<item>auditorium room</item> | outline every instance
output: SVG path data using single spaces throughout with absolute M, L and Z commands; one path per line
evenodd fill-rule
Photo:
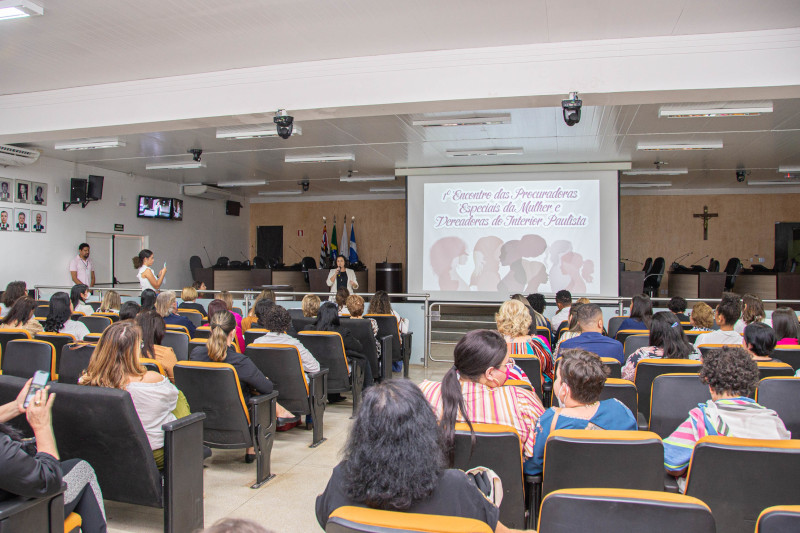
M 797 1 L 507 0 L 498 1 L 276 0 L 202 1 L 0 0 L 0 329 L 0 532 L 223 533 L 362 532 L 477 533 L 524 531 L 781 533 L 800 530 L 800 16 Z

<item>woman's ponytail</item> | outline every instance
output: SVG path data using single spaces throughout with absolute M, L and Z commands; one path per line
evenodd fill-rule
M 467 414 L 460 383 L 458 370 L 454 364 L 446 373 L 442 381 L 441 393 L 443 410 L 440 428 L 441 428 L 443 444 L 450 467 L 454 467 L 454 446 L 455 428 L 458 412 L 460 411 L 464 419 L 469 426 L 471 432 L 473 432 L 472 425 Z
M 207 343 L 208 355 L 210 360 L 216 362 L 221 362 L 225 360 L 227 354 L 228 340 L 228 336 L 236 327 L 236 323 L 235 318 L 231 312 L 227 311 L 219 311 L 209 318 L 209 324 L 211 331 Z

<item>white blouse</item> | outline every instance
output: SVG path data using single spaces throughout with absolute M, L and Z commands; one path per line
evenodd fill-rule
M 151 283 L 143 274 L 146 270 L 150 271 L 154 278 L 156 278 L 155 273 L 152 268 L 143 265 L 139 269 L 137 273 L 137 279 L 139 280 L 141 289 L 142 291 L 148 289 L 152 290 L 156 290 Z
M 148 438 L 152 450 L 163 448 L 164 444 L 164 433 L 160 426 L 177 419 L 172 412 L 177 407 L 178 390 L 165 376 L 161 381 L 156 383 L 132 382 L 128 384 L 127 389 L 131 397 L 138 415 Z

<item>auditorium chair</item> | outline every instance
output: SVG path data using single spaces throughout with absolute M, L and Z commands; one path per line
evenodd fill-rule
M 102 335 L 101 333 L 89 333 L 84 336 L 83 341 L 84 342 L 92 343 L 93 344 L 97 344 L 99 341 Z
M 611 357 L 601 357 L 601 360 L 604 366 L 606 366 L 609 370 L 609 377 L 616 378 L 621 378 L 621 365 L 619 361 L 615 358 Z
M 311 415 L 313 426 L 312 442 L 310 447 L 314 448 L 324 441 L 323 430 L 323 421 L 327 399 L 328 387 L 327 381 L 329 372 L 329 368 L 322 368 L 316 372 L 306 374 L 303 370 L 302 362 L 297 346 L 284 344 L 249 344 L 246 349 L 245 353 L 264 375 L 269 378 L 278 394 L 278 402 L 286 409 L 296 415 Z
M 197 327 L 195 332 L 195 336 L 191 338 L 206 338 L 206 339 L 210 337 L 210 325 L 202 325 L 204 326 Z M 186 332 L 188 335 L 188 329 Z
M 46 317 L 49 313 L 49 303 L 45 304 L 39 305 L 34 309 L 34 316 L 39 317 Z
M 202 261 L 200 257 L 196 255 L 190 256 L 189 263 L 190 271 L 193 281 L 198 281 L 198 273 L 197 271 L 203 268 Z
M 42 340 L 50 343 L 54 346 L 56 355 L 56 368 L 58 368 L 61 353 L 64 346 L 77 342 L 76 338 L 73 335 L 65 333 L 43 332 L 39 332 L 33 337 L 37 340 Z
M 325 529 L 326 533 L 388 533 L 392 532 L 425 533 L 433 532 L 440 533 L 492 533 L 493 531 L 489 525 L 476 519 L 450 516 L 421 514 L 398 511 L 393 511 L 351 506 L 342 506 L 333 511 L 329 517 Z
M 530 383 L 526 381 L 522 380 L 516 380 L 508 379 L 504 382 L 503 386 L 512 386 L 521 388 L 534 393 L 534 389 Z
M 648 257 L 643 264 L 643 266 L 642 270 L 645 274 L 645 275 L 649 274 L 649 273 L 652 268 L 653 263 L 653 259 L 652 257 Z
M 203 318 L 203 314 L 199 311 L 194 309 L 182 308 L 177 309 L 178 314 L 190 320 L 195 327 L 198 327 L 202 325 Z
M 702 382 L 697 373 L 669 373 L 656 376 L 652 381 L 649 424 L 650 431 L 659 435 L 663 440 L 673 433 L 677 427 L 687 419 L 689 411 L 711 399 L 708 385 Z
M 684 332 L 688 331 L 692 329 L 692 326 L 690 322 L 688 321 L 681 321 L 680 324 L 681 328 L 685 331 Z
M 659 533 L 689 532 L 694 533 L 715 533 L 724 531 L 715 529 L 715 518 L 707 505 L 699 499 L 683 495 L 644 490 L 591 488 L 561 489 L 550 494 L 543 500 L 537 529 L 538 533 L 569 533 L 580 532 L 605 533 L 636 532 Z
M 711 258 L 709 262 L 708 271 L 709 272 L 719 272 L 720 265 L 719 261 L 713 258 Z
M 614 338 L 622 322 L 629 317 L 625 316 L 616 316 L 609 319 L 607 330 L 608 337 Z
M 102 333 L 107 327 L 111 325 L 112 321 L 109 317 L 94 315 L 84 316 L 80 317 L 78 321 L 83 323 L 88 328 L 91 333 Z
M 705 331 L 704 331 L 689 329 L 684 332 L 687 338 L 687 339 L 690 344 L 694 344 L 697 337 L 702 334 L 707 333 L 709 332 Z
M 59 359 L 58 374 L 58 383 L 77 384 L 80 377 L 87 368 L 92 355 L 96 346 L 95 344 L 76 343 L 65 345 L 62 349 L 61 355 Z
M 73 512 L 65 520 L 64 513 L 64 501 L 63 492 L 67 485 L 62 482 L 62 488 L 55 494 L 39 498 L 29 498 L 21 496 L 14 496 L 0 502 L 0 533 L 32 532 L 51 533 L 70 533 L 78 531 L 81 524 L 81 519 L 79 515 Z
M 557 326 L 556 331 L 551 341 L 551 345 L 556 345 L 565 331 L 568 331 L 569 325 L 568 320 L 564 320 Z
M 392 361 L 403 361 L 403 374 L 406 379 L 409 375 L 409 361 L 411 353 L 412 343 L 412 332 L 404 333 L 400 333 L 399 325 L 395 316 L 391 314 L 365 314 L 363 318 L 373 318 L 377 321 L 379 329 L 378 337 L 380 338 L 388 335 L 392 336 Z M 393 374 L 389 373 L 387 377 L 391 378 Z
M 376 343 L 376 336 L 373 332 L 371 322 L 367 319 L 354 319 L 347 317 L 341 317 L 340 320 L 342 326 L 350 330 L 351 334 L 362 344 L 362 352 L 371 366 L 372 374 L 376 381 L 381 381 L 385 379 L 390 379 L 392 375 L 391 367 L 392 359 L 392 338 L 389 334 L 381 338 L 379 333 L 378 339 L 381 344 L 381 357 L 379 361 Z
M 206 347 L 208 339 L 206 338 L 191 338 L 189 344 L 188 351 L 190 355 L 195 348 L 201 346 Z
M 354 417 L 360 405 L 363 387 L 365 361 L 358 359 L 348 361 L 341 336 L 338 332 L 326 331 L 299 331 L 298 336 L 300 341 L 319 363 L 321 368 L 326 368 L 330 370 L 328 377 L 328 393 L 352 392 L 353 400 L 353 408 L 352 413 Z
M 146 370 L 156 372 L 162 375 L 162 376 L 166 376 L 166 373 L 161 363 L 153 359 L 142 357 L 140 357 L 139 362 Z
M 638 395 L 637 390 L 633 382 L 617 378 L 608 377 L 606 380 L 599 399 L 600 401 L 613 398 L 617 399 L 626 406 L 637 420 L 637 425 L 639 429 L 644 430 L 648 428 L 646 419 L 638 411 L 638 403 L 637 405 Z
M 636 334 L 627 336 L 623 344 L 623 348 L 625 360 L 627 361 L 628 357 L 640 348 L 650 346 L 649 339 L 649 333 L 647 334 Z
M 103 302 L 99 301 L 92 301 L 90 302 L 86 302 L 86 304 L 90 306 L 93 310 L 95 312 L 99 309 Z
M 624 344 L 629 336 L 640 335 L 645 335 L 649 337 L 649 330 L 643 329 L 625 329 L 623 330 L 618 330 L 615 336 L 616 340 Z
M 90 316 L 93 316 L 106 317 L 110 319 L 112 323 L 116 322 L 120 320 L 119 315 L 118 313 L 112 312 L 97 312 L 97 311 Z
M 768 362 L 760 361 L 757 364 L 759 372 L 759 379 L 763 379 L 769 377 L 776 377 L 780 376 L 793 377 L 796 371 L 789 365 L 783 362 L 778 362 L 772 361 Z
M 800 370 L 800 347 L 786 346 L 776 346 L 772 354 L 773 357 L 781 361 L 790 365 L 795 371 Z
M 730 258 L 724 270 L 726 274 L 725 291 L 731 291 L 735 283 L 736 278 L 743 268 L 743 266 L 739 258 L 734 257 Z
M 644 284 L 644 293 L 648 294 L 651 298 L 657 296 L 659 291 L 666 265 L 663 257 L 657 257 L 653 262 L 652 267 L 645 277 Z
M 33 338 L 27 330 L 15 328 L 5 328 L 0 330 L 0 354 L 4 353 L 8 342 L 14 340 L 29 340 Z
M 176 356 L 177 361 L 181 361 L 188 360 L 189 354 L 189 334 L 182 331 L 172 330 L 166 330 L 164 336 L 161 341 L 160 345 L 172 348 Z
M 165 327 L 167 331 L 177 331 L 185 333 L 188 337 L 189 331 L 187 327 L 182 325 L 176 324 L 165 324 Z
M 549 327 L 539 325 L 535 327 L 535 331 L 531 334 L 539 335 L 550 341 L 552 337 L 552 333 Z
M 247 330 L 244 332 L 245 346 L 252 344 L 255 340 L 269 332 L 265 328 L 255 327 Z
M 271 472 L 271 454 L 277 418 L 276 413 L 277 390 L 269 394 L 252 396 L 246 405 L 243 397 L 237 372 L 234 367 L 226 363 L 186 361 L 177 363 L 173 368 L 176 387 L 183 392 L 193 413 L 205 413 L 202 432 L 204 444 L 212 448 L 230 449 L 255 448 L 257 476 L 256 481 L 250 488 L 257 489 L 275 476 Z
M 292 316 L 292 323 L 295 331 L 298 332 L 302 331 L 307 330 L 309 325 L 313 324 L 316 320 L 316 317 L 302 317 L 304 316 L 296 317 Z
M 291 308 L 287 309 L 292 319 L 296 318 L 300 318 L 304 317 L 303 311 L 302 308 Z
M 754 531 L 757 519 L 762 510 L 770 506 L 796 504 L 800 499 L 800 440 L 768 440 L 748 439 L 720 436 L 709 436 L 701 439 L 695 445 L 688 471 L 686 482 L 686 495 L 698 498 L 706 503 L 711 508 L 717 523 L 717 531 L 727 533 L 750 533 Z
M 47 341 L 19 339 L 8 342 L 5 349 L 0 356 L 0 369 L 3 375 L 15 376 L 27 379 L 32 377 L 36 371 L 41 370 L 49 372 L 51 381 L 57 379 L 57 371 L 55 347 Z
M 147 436 L 128 392 L 111 388 L 51 383 L 51 392 L 57 396 L 52 409 L 52 423 L 61 461 L 75 458 L 87 461 L 95 471 L 104 499 L 144 506 L 164 509 L 164 533 L 176 533 L 194 531 L 203 527 L 203 460 L 202 437 L 204 414 L 196 413 L 163 425 L 165 466 L 163 471 L 158 471 Z M 0 375 L 0 401 L 17 396 L 27 379 Z
M 800 505 L 787 505 L 785 506 L 774 506 L 764 509 L 760 514 L 757 520 L 756 529 L 756 533 L 778 533 L 795 532 L 800 531 Z
M 653 381 L 658 375 L 672 373 L 698 373 L 702 366 L 700 362 L 686 359 L 662 359 L 655 358 L 640 360 L 636 367 L 636 371 L 634 381 L 638 394 L 638 409 L 648 421 L 650 417 L 650 408 L 651 390 Z
M 543 401 L 543 380 L 541 372 L 541 363 L 538 357 L 534 354 L 514 354 L 513 357 L 515 364 L 521 368 L 528 377 L 535 392 Z
M 796 377 L 775 376 L 761 379 L 755 392 L 755 401 L 766 408 L 772 409 L 776 412 L 792 435 L 792 439 L 800 439 L 800 378 Z
M 214 266 L 219 268 L 223 268 L 228 266 L 230 261 L 228 257 L 224 256 L 220 256 L 217 260 Z
M 473 423 L 475 438 L 474 447 L 469 427 L 466 423 L 456 423 L 455 428 L 454 453 L 454 467 L 465 471 L 478 466 L 483 466 L 491 469 L 501 478 L 503 486 L 503 497 L 500 507 L 500 521 L 506 526 L 513 529 L 522 529 L 526 523 L 526 512 L 532 512 L 532 507 L 526 508 L 522 465 L 523 459 L 520 438 L 514 427 L 498 424 Z

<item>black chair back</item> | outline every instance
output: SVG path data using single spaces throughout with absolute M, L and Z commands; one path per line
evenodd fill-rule
M 197 273 L 196 271 L 203 268 L 201 259 L 198 255 L 194 255 L 190 257 L 189 263 L 190 269 L 193 281 L 197 281 Z
M 56 359 L 56 368 L 59 368 L 59 361 L 62 350 L 65 345 L 71 344 L 76 342 L 75 337 L 70 334 L 62 333 L 40 332 L 35 335 L 35 340 L 42 340 L 50 343 L 55 347 Z
M 615 339 L 623 344 L 623 348 L 628 337 L 636 335 L 645 335 L 649 337 L 649 330 L 643 329 L 625 329 L 623 330 L 618 330 L 615 335 Z
M 402 356 L 400 334 L 396 317 L 391 314 L 365 314 L 364 318 L 374 318 L 377 322 L 379 330 L 378 337 L 391 336 L 392 338 L 392 361 L 401 361 L 403 357 Z M 390 373 L 388 377 L 392 377 Z
M 245 346 L 249 345 L 255 342 L 255 340 L 264 335 L 269 331 L 263 328 L 257 327 L 255 328 L 250 328 L 244 332 Z
M 800 439 L 800 378 L 794 377 L 769 377 L 761 380 L 756 391 L 755 398 L 756 402 L 765 407 L 772 409 L 776 412 L 792 435 L 792 439 Z
M 311 325 L 316 321 L 316 317 L 304 317 L 302 316 L 298 317 L 292 316 L 292 322 L 294 329 L 298 332 L 306 330 Z
M 5 328 L 0 330 L 0 354 L 5 353 L 7 343 L 13 340 L 28 340 L 33 338 L 27 330 L 14 328 Z
M 83 316 L 78 319 L 78 321 L 83 323 L 88 328 L 91 333 L 102 333 L 112 323 L 111 319 L 107 317 L 94 315 L 88 316 Z
M 350 330 L 351 334 L 361 343 L 362 351 L 370 365 L 372 371 L 372 375 L 376 377 L 381 375 L 381 370 L 379 362 L 375 336 L 373 333 L 371 322 L 367 319 L 354 319 L 347 317 L 343 317 L 339 319 L 343 326 Z
M 114 312 L 95 312 L 92 316 L 106 317 L 111 320 L 112 323 L 116 322 L 120 320 L 119 315 L 118 313 Z
M 96 346 L 95 344 L 89 344 L 77 343 L 65 345 L 62 349 L 58 370 L 58 383 L 77 384 L 79 378 L 88 367 L 89 362 Z
M 800 506 L 775 506 L 765 509 L 759 516 L 756 527 L 756 533 L 783 533 L 791 531 L 800 531 Z
M 645 272 L 645 276 L 649 273 L 652 268 L 653 263 L 653 259 L 652 257 L 648 257 L 643 264 L 643 266 L 642 271 Z
M 743 266 L 739 258 L 734 257 L 730 258 L 724 270 L 726 274 L 725 290 L 728 291 L 732 289 L 735 283 L 736 278 L 743 268 Z
M 650 419 L 650 407 L 651 391 L 653 380 L 658 376 L 662 374 L 673 373 L 698 373 L 702 365 L 698 361 L 694 361 L 686 359 L 641 359 L 637 365 L 634 382 L 638 392 L 638 411 L 642 413 L 646 421 Z
M 283 407 L 295 414 L 310 414 L 309 397 L 310 393 L 307 381 L 304 375 L 301 358 L 298 350 L 294 345 L 274 344 L 248 344 L 245 353 L 265 376 L 268 376 L 275 389 L 279 391 L 278 400 Z
M 628 318 L 627 316 L 616 316 L 609 319 L 607 331 L 609 337 L 614 338 L 619 330 L 619 327 L 624 320 Z
M 609 368 L 609 373 L 607 377 L 621 379 L 621 365 L 619 361 L 615 358 L 609 357 L 601 357 L 601 360 L 605 366 Z
M 620 401 L 630 410 L 635 418 L 638 410 L 637 397 L 637 390 L 634 384 L 629 381 L 616 378 L 607 378 L 600 396 L 600 401 L 608 399 L 614 398 Z
M 193 338 L 204 338 L 206 339 L 210 337 L 210 326 L 206 325 L 202 325 L 204 326 L 197 327 Z
M 626 360 L 633 353 L 637 350 L 643 347 L 649 346 L 649 334 L 635 334 L 633 335 L 628 335 L 625 339 L 623 346 L 624 355 Z
M 302 308 L 291 308 L 287 310 L 292 318 L 292 319 L 297 318 L 303 318 L 304 316 Z
M 688 416 L 690 410 L 711 399 L 709 387 L 701 381 L 697 373 L 670 373 L 656 376 L 652 381 L 651 394 L 651 407 L 649 421 L 649 429 L 663 439 L 671 435 Z
M 34 316 L 39 317 L 46 317 L 49 313 L 49 304 L 43 304 L 37 306 L 34 311 Z
M 795 371 L 800 370 L 800 348 L 788 346 L 777 346 L 773 351 L 772 355 L 773 357 L 790 365 Z
M 57 378 L 56 367 L 56 356 L 54 346 L 48 342 L 37 340 L 25 340 L 21 339 L 11 341 L 7 344 L 0 360 L 0 367 L 3 375 L 15 376 L 27 379 L 33 376 L 36 371 L 41 370 L 48 372 L 51 380 Z
M 180 331 L 166 330 L 165 334 L 160 344 L 163 346 L 171 347 L 175 353 L 177 361 L 183 361 L 188 360 L 189 352 L 189 335 Z
M 769 377 L 777 377 L 781 376 L 790 377 L 794 377 L 795 371 L 791 366 L 786 363 L 772 361 L 774 362 L 756 362 L 759 370 L 759 379 L 763 379 Z
M 720 270 L 720 262 L 717 260 L 712 258 L 709 264 L 709 268 L 708 271 L 711 272 L 719 272 Z
M 542 381 L 541 366 L 541 362 L 535 354 L 514 354 L 512 357 L 517 365 L 523 370 L 528 377 L 532 385 L 534 390 L 541 400 L 543 398 Z
M 311 352 L 322 368 L 328 368 L 330 372 L 328 378 L 328 386 L 331 393 L 350 391 L 351 387 L 348 371 L 348 361 L 346 357 L 342 338 L 339 333 L 327 331 L 299 331 L 298 336 L 301 343 Z
M 203 314 L 198 311 L 193 309 L 183 309 L 179 308 L 177 312 L 180 315 L 188 319 L 196 328 L 202 325 Z

